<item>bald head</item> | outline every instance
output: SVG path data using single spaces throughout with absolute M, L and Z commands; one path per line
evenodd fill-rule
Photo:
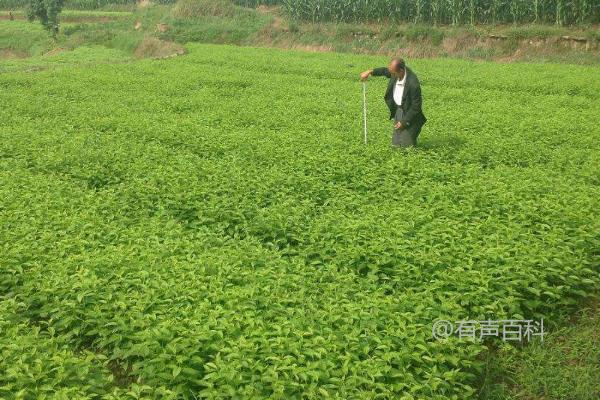
M 406 69 L 405 62 L 402 58 L 393 58 L 390 62 L 389 66 L 388 68 L 391 74 L 395 76 L 399 79 L 403 79 L 405 72 Z

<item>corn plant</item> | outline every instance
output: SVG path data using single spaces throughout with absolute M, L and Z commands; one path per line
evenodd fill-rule
M 455 25 L 465 23 L 519 23 L 538 22 L 564 24 L 574 24 L 600 20 L 598 6 L 594 6 L 589 0 L 425 0 L 354 0 L 300 0 L 296 1 L 286 0 L 282 4 L 292 18 L 314 21 L 380 21 L 384 19 L 407 22 L 444 23 Z
M 433 24 L 434 26 L 437 25 L 442 22 L 443 11 L 444 7 L 443 6 L 443 1 L 445 0 L 431 0 L 430 3 L 430 20 Z
M 474 26 L 477 20 L 477 0 L 469 0 L 468 5 L 469 19 L 469 23 Z
M 562 25 L 565 23 L 566 19 L 565 20 L 566 15 L 565 4 L 565 0 L 556 0 L 556 16 L 555 21 L 556 25 Z
M 419 23 L 423 21 L 424 21 L 426 5 L 426 1 L 422 0 L 415 0 L 414 23 Z

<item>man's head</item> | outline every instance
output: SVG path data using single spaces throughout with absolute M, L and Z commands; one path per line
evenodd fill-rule
M 399 79 L 403 79 L 405 74 L 406 68 L 404 60 L 401 58 L 393 58 L 390 62 L 388 68 L 391 74 Z

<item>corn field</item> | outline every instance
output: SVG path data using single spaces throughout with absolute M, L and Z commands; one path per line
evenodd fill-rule
M 293 19 L 317 22 L 330 21 L 379 21 L 388 20 L 404 22 L 459 25 L 464 24 L 509 23 L 535 23 L 565 25 L 594 24 L 600 23 L 600 0 L 232 0 L 236 4 L 249 7 L 261 5 L 281 5 Z M 65 9 L 95 9 L 110 5 L 136 4 L 136 0 L 65 0 Z M 0 0 L 0 9 L 26 6 L 30 0 Z M 173 4 L 177 0 L 153 0 L 159 4 Z
M 564 25 L 600 23 L 600 0 L 594 0 L 353 0 L 235 0 L 238 4 L 248 6 L 279 3 L 283 5 L 290 16 L 296 19 L 316 22 L 325 21 L 378 21 L 389 20 L 403 22 L 447 24 L 524 23 L 538 23 Z

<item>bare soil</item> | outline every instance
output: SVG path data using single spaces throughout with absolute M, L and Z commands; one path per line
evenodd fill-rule
M 146 37 L 137 47 L 134 52 L 134 55 L 139 58 L 151 57 L 154 58 L 165 58 L 185 54 L 186 52 L 185 48 L 181 45 L 176 43 L 162 40 L 152 37 Z

